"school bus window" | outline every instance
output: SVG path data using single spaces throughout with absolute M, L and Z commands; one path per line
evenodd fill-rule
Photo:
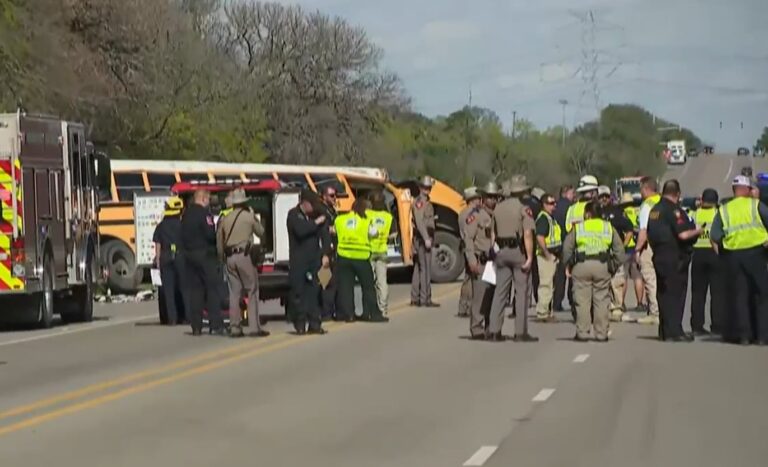
M 179 177 L 181 181 L 209 181 L 209 177 L 207 173 L 179 173 Z
M 133 195 L 137 192 L 146 192 L 145 188 L 142 173 L 131 172 L 115 173 L 114 175 L 119 201 L 133 201 Z
M 308 185 L 305 173 L 278 173 L 277 176 L 280 181 L 291 185 L 303 188 L 307 187 Z
M 249 180 L 265 180 L 274 179 L 274 177 L 273 173 L 272 173 L 266 172 L 268 173 L 247 173 L 245 174 L 245 178 Z
M 338 178 L 336 174 L 317 174 L 309 173 L 310 177 L 315 185 L 318 192 L 322 192 L 326 187 L 330 186 L 334 187 L 337 193 L 337 196 L 346 196 L 345 186 Z
M 213 176 L 215 181 L 220 182 L 225 182 L 231 180 L 241 181 L 241 174 L 239 173 L 231 173 L 229 174 L 216 174 Z
M 167 190 L 176 183 L 176 178 L 175 174 L 171 173 L 152 173 L 148 172 L 147 176 L 150 187 L 150 191 L 163 191 Z

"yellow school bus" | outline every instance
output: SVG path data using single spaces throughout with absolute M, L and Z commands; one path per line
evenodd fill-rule
M 228 163 L 197 161 L 149 160 L 111 160 L 112 180 L 111 190 L 101 194 L 100 213 L 101 256 L 108 273 L 108 285 L 115 293 L 129 293 L 137 289 L 144 275 L 144 265 L 136 265 L 133 200 L 136 193 L 167 192 L 174 183 L 184 181 L 212 181 L 262 179 L 268 176 L 291 186 L 308 188 L 318 191 L 329 185 L 334 186 L 338 193 L 337 209 L 342 212 L 350 210 L 355 199 L 376 190 L 384 189 L 387 204 L 395 219 L 390 238 L 389 261 L 392 268 L 411 266 L 413 228 L 410 212 L 412 196 L 419 192 L 417 183 L 410 181 L 395 183 L 390 179 L 386 170 L 381 168 L 266 164 Z M 458 229 L 458 213 L 465 206 L 461 195 L 449 186 L 438 181 L 433 188 L 431 195 L 437 218 L 432 274 L 434 282 L 449 282 L 457 279 L 463 270 Z

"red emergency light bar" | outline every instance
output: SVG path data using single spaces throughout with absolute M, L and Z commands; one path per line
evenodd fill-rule
M 254 179 L 247 179 L 245 180 L 207 181 L 189 181 L 176 183 L 171 187 L 171 191 L 176 194 L 182 194 L 192 192 L 200 189 L 204 189 L 213 193 L 232 190 L 238 188 L 244 189 L 246 192 L 251 191 L 278 191 L 286 187 L 282 183 L 273 179 L 256 180 Z

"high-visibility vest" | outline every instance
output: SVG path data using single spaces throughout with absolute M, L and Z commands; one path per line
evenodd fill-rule
M 566 220 L 565 224 L 566 232 L 571 232 L 573 224 L 577 224 L 583 222 L 584 218 L 584 214 L 585 208 L 587 201 L 578 201 L 569 207 L 566 214 Z
M 724 234 L 723 247 L 727 250 L 741 250 L 756 247 L 768 242 L 768 234 L 759 214 L 759 201 L 750 197 L 736 197 L 719 209 Z
M 350 212 L 339 216 L 335 220 L 334 225 L 338 239 L 337 250 L 338 256 L 343 258 L 365 260 L 370 258 L 371 252 L 371 243 L 369 237 L 370 220 L 362 217 L 353 212 Z
M 387 253 L 388 247 L 387 241 L 393 220 L 392 214 L 387 211 L 367 210 L 366 214 L 370 220 L 371 225 L 375 226 L 377 230 L 377 235 L 370 240 L 371 246 L 371 252 L 375 254 L 382 254 Z
M 661 195 L 657 193 L 643 200 L 642 205 L 646 205 L 650 208 L 652 208 L 661 201 Z
M 636 233 L 639 225 L 638 214 L 637 209 L 633 206 L 626 206 L 623 212 L 625 216 L 629 219 L 632 224 L 633 228 Z M 627 243 L 627 248 L 633 248 L 636 246 L 635 235 L 633 235 L 628 244 Z
M 562 240 L 561 227 L 547 212 L 542 210 L 537 217 L 537 222 L 539 218 L 543 217 L 547 220 L 549 227 L 549 232 L 545 239 L 545 245 L 548 250 L 559 248 L 562 244 Z M 542 256 L 543 252 L 537 245 L 537 254 Z
M 692 212 L 692 219 L 698 228 L 702 228 L 702 232 L 694 245 L 694 248 L 712 248 L 710 241 L 710 233 L 711 225 L 717 212 L 716 208 L 713 207 L 709 208 L 700 208 Z
M 576 243 L 576 251 L 585 255 L 590 256 L 601 254 L 609 251 L 611 247 L 613 239 L 613 230 L 610 223 L 602 219 L 594 218 L 585 221 L 576 225 L 575 239 Z

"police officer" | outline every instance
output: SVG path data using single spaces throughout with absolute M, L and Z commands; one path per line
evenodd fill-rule
M 250 335 L 256 337 L 265 337 L 270 334 L 261 328 L 258 309 L 258 273 L 256 267 L 252 261 L 251 250 L 254 246 L 254 235 L 260 239 L 264 238 L 265 230 L 253 211 L 245 205 L 248 201 L 245 191 L 241 189 L 237 189 L 232 193 L 231 202 L 233 209 L 222 218 L 217 233 L 217 249 L 220 259 L 226 264 L 226 272 L 229 289 L 229 300 L 230 332 L 232 337 L 242 337 L 241 316 L 240 301 L 243 291 L 247 294 L 247 307 L 249 327 L 251 331 Z
M 460 293 L 459 302 L 459 308 L 457 316 L 462 317 L 469 317 L 472 306 L 472 290 L 473 292 L 472 276 L 469 270 L 469 260 L 466 254 L 466 231 L 469 224 L 467 221 L 470 217 L 476 216 L 481 207 L 481 200 L 477 187 L 472 186 L 465 189 L 463 194 L 466 206 L 459 214 L 458 218 L 459 230 L 463 248 L 465 252 L 465 274 Z
M 155 245 L 155 265 L 160 271 L 162 285 L 161 292 L 163 300 L 160 300 L 160 323 L 173 326 L 184 322 L 184 305 L 181 290 L 181 264 L 177 259 L 177 249 L 181 234 L 181 212 L 183 208 L 183 201 L 177 197 L 171 197 L 166 202 L 163 220 L 156 226 L 153 236 L 153 241 Z
M 420 182 L 420 193 L 412 203 L 411 214 L 415 228 L 413 237 L 414 263 L 411 292 L 411 306 L 437 307 L 440 305 L 432 301 L 431 286 L 431 266 L 435 227 L 435 219 L 434 208 L 429 199 L 429 195 L 434 184 L 434 179 L 429 176 L 423 176 Z
M 651 209 L 647 226 L 647 238 L 653 253 L 653 266 L 656 273 L 656 281 L 658 285 L 657 298 L 660 313 L 659 338 L 664 341 L 675 342 L 693 342 L 693 336 L 683 332 L 682 322 L 687 291 L 688 272 L 692 247 L 701 232 L 690 220 L 679 204 L 680 194 L 680 186 L 678 181 L 673 179 L 666 182 L 663 187 L 661 200 Z
M 645 294 L 648 305 L 648 315 L 638 319 L 638 323 L 642 324 L 659 325 L 659 305 L 657 299 L 657 276 L 653 264 L 653 251 L 647 240 L 647 229 L 650 212 L 655 205 L 661 200 L 661 196 L 658 192 L 658 184 L 654 178 L 646 176 L 640 180 L 640 192 L 643 199 L 638 216 L 639 229 L 636 243 L 635 254 L 636 261 L 639 265 L 645 288 Z
M 576 312 L 576 341 L 587 341 L 592 327 L 594 327 L 594 337 L 599 342 L 607 342 L 609 333 L 610 282 L 615 271 L 624 260 L 624 250 L 623 243 L 611 224 L 601 218 L 599 205 L 594 201 L 586 204 L 583 211 L 584 217 L 566 237 L 563 247 L 563 260 L 568 266 L 574 285 L 574 297 Z
M 359 281 L 362 294 L 363 309 L 362 320 L 373 322 L 386 322 L 390 320 L 383 316 L 377 304 L 377 299 L 373 273 L 370 261 L 371 255 L 371 239 L 378 237 L 378 228 L 372 224 L 366 213 L 368 209 L 367 201 L 363 199 L 357 199 L 353 204 L 351 211 L 337 217 L 334 224 L 338 239 L 337 251 L 338 257 L 337 269 L 339 288 L 339 294 L 337 314 L 348 322 L 355 321 L 355 309 L 354 296 L 355 278 Z
M 503 341 L 502 329 L 504 318 L 504 308 L 508 302 L 513 282 L 515 289 L 515 296 L 522 299 L 516 300 L 515 334 L 512 339 L 517 342 L 537 342 L 538 338 L 531 336 L 527 328 L 527 314 L 529 302 L 529 276 L 533 261 L 534 253 L 533 231 L 535 227 L 531 210 L 522 204 L 521 198 L 530 188 L 524 175 L 514 175 L 510 181 L 508 187 L 509 197 L 497 205 L 494 210 L 494 219 L 496 230 L 496 242 L 500 249 L 494 261 L 497 269 L 496 282 L 489 319 L 488 339 L 497 342 Z
M 718 194 L 714 189 L 708 188 L 703 191 L 701 198 L 701 206 L 692 213 L 691 219 L 702 232 L 694 245 L 691 267 L 691 329 L 695 335 L 706 335 L 710 333 L 705 329 L 705 307 L 708 290 L 710 294 L 710 307 L 711 329 L 712 333 L 721 334 L 725 305 L 726 284 L 728 277 L 725 273 L 725 265 L 720 257 L 715 251 L 710 240 L 710 230 L 717 212 Z
M 370 240 L 371 246 L 371 257 L 370 259 L 374 277 L 378 307 L 384 317 L 387 315 L 389 293 L 387 277 L 387 264 L 388 242 L 393 221 L 393 217 L 387 208 L 383 191 L 379 190 L 372 193 L 370 201 L 371 209 L 366 211 L 366 215 L 376 230 L 376 236 Z
M 609 187 L 601 185 L 598 189 L 598 201 L 603 219 L 609 222 L 622 241 L 623 245 L 627 245 L 629 241 L 633 236 L 633 227 L 631 221 L 625 217 L 623 207 L 614 205 L 611 198 L 611 191 Z M 612 321 L 621 321 L 623 317 L 624 305 L 624 290 L 626 286 L 626 280 L 624 266 L 622 262 L 618 267 L 611 281 L 611 300 L 610 313 Z
M 481 279 L 487 262 L 491 259 L 495 226 L 493 212 L 501 195 L 498 186 L 493 182 L 489 182 L 480 193 L 482 197 L 482 205 L 477 209 L 473 210 L 465 220 L 463 224 L 465 248 L 465 257 L 467 264 L 467 276 L 471 278 L 472 286 L 472 297 L 470 321 L 470 335 L 472 340 L 482 340 L 486 338 L 486 330 L 489 324 L 488 314 L 493 296 L 493 286 Z
M 293 324 L 297 334 L 302 335 L 307 333 L 321 335 L 327 332 L 321 327 L 320 305 L 320 285 L 317 277 L 322 261 L 322 252 L 320 246 L 321 230 L 326 221 L 326 217 L 322 214 L 315 217 L 316 207 L 320 208 L 316 194 L 310 190 L 305 189 L 301 191 L 299 204 L 288 212 L 286 222 L 289 240 L 289 280 L 290 288 L 287 306 L 288 315 Z
M 192 204 L 187 207 L 181 221 L 181 253 L 185 267 L 183 278 L 185 293 L 185 298 L 188 302 L 189 319 L 192 327 L 192 335 L 197 336 L 201 335 L 203 326 L 202 317 L 203 306 L 207 309 L 210 330 L 212 334 L 224 335 L 225 331 L 220 311 L 221 305 L 221 298 L 219 294 L 222 280 L 218 266 L 216 251 L 216 233 L 214 220 L 209 208 L 210 202 L 210 192 L 200 189 L 194 192 Z
M 712 242 L 722 244 L 719 248 L 727 265 L 728 281 L 728 294 L 733 304 L 732 312 L 726 319 L 723 337 L 725 341 L 747 345 L 753 340 L 759 345 L 768 345 L 768 270 L 766 266 L 766 246 L 768 246 L 768 209 L 763 203 L 751 197 L 751 182 L 746 176 L 736 176 L 732 183 L 734 195 L 733 199 L 719 208 L 712 225 L 710 235 Z M 751 298 L 755 304 L 750 307 Z
M 552 300 L 554 285 L 554 278 L 561 254 L 562 238 L 560 225 L 552 217 L 556 202 L 554 197 L 548 193 L 541 196 L 542 208 L 536 220 L 536 227 L 537 257 L 539 276 L 537 311 L 537 318 L 541 321 L 552 321 L 554 317 L 552 306 Z
M 322 195 L 321 214 L 325 216 L 326 220 L 321 231 L 321 240 L 323 252 L 323 265 L 330 268 L 332 273 L 330 280 L 322 291 L 322 310 L 321 315 L 323 322 L 334 318 L 336 313 L 337 288 L 336 259 L 336 247 L 337 239 L 334 224 L 337 214 L 336 208 L 337 194 L 335 187 L 331 185 L 326 185 L 322 191 Z

